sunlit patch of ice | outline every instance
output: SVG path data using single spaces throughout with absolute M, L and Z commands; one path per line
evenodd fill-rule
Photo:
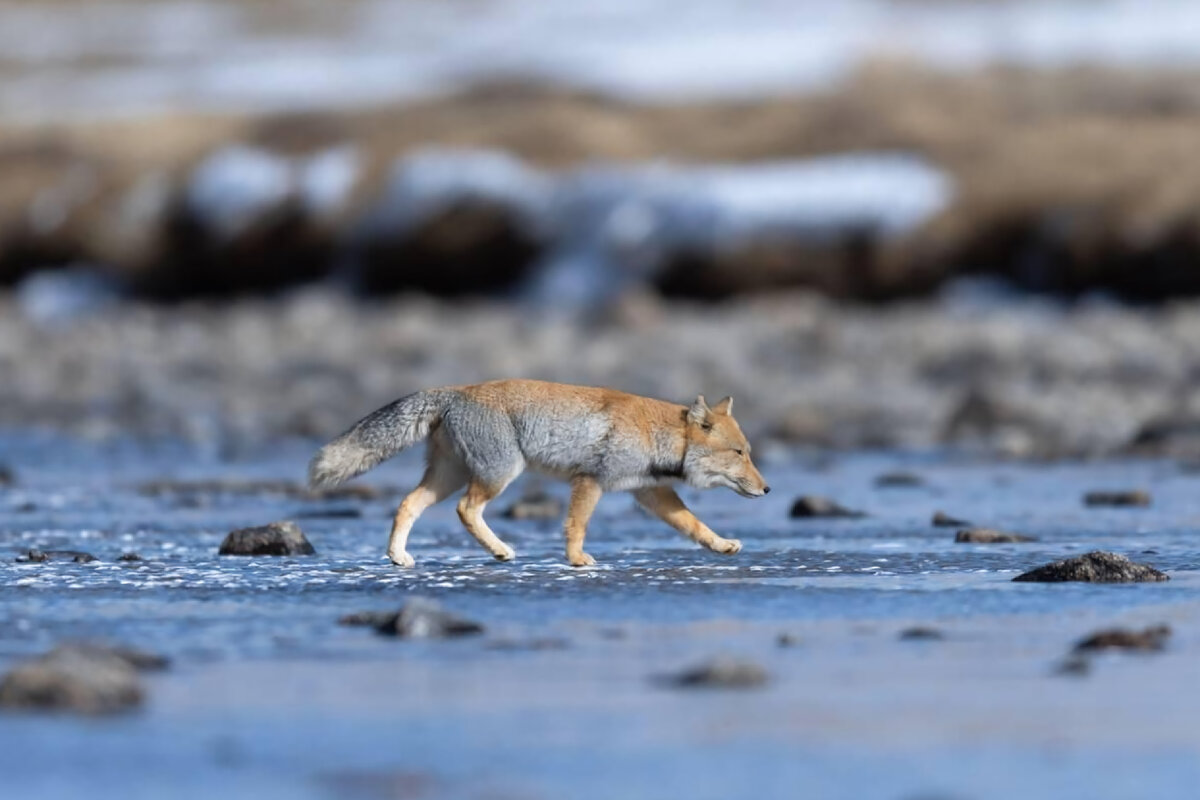
M 184 199 L 190 213 L 219 238 L 232 239 L 251 225 L 288 204 L 294 203 L 305 213 L 317 218 L 337 213 L 346 202 L 358 176 L 358 157 L 352 147 L 331 148 L 313 155 L 290 157 L 246 145 L 233 145 L 213 152 L 196 167 L 186 185 Z

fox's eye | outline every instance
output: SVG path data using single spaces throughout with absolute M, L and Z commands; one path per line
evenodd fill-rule
M 735 449 L 734 452 L 739 456 L 743 456 L 745 452 L 741 449 Z
M 710 423 L 703 423 L 700 428 L 704 431 L 711 431 L 714 426 Z

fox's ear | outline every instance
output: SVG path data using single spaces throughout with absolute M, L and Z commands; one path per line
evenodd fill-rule
M 689 422 L 699 425 L 704 423 L 708 416 L 710 410 L 703 395 L 698 395 L 696 400 L 688 410 L 687 418 Z
M 715 405 L 712 407 L 712 411 L 718 414 L 727 415 L 731 414 L 733 399 L 731 396 L 727 396 Z

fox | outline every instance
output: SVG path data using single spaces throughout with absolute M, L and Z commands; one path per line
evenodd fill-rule
M 595 566 L 596 560 L 583 550 L 588 524 L 602 493 L 630 491 L 640 505 L 691 540 L 714 552 L 733 556 L 741 550 L 742 542 L 717 535 L 688 509 L 672 486 L 680 483 L 700 489 L 726 487 L 749 499 L 764 496 L 771 490 L 751 459 L 751 447 L 732 414 L 733 398 L 727 397 L 710 407 L 700 394 L 690 406 L 614 390 L 524 379 L 512 379 L 418 391 L 400 398 L 368 415 L 315 453 L 308 470 L 312 489 L 332 488 L 371 469 L 419 441 L 427 439 L 426 468 L 418 486 L 402 500 L 394 516 L 386 554 L 394 565 L 411 569 L 416 563 L 407 550 L 410 531 L 423 511 L 466 487 L 456 509 L 463 526 L 497 561 L 514 560 L 516 552 L 493 532 L 482 516 L 486 506 L 526 469 L 570 483 L 570 497 L 564 525 L 567 563 L 575 567 Z

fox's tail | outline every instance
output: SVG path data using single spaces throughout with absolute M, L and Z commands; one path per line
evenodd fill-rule
M 403 397 L 369 414 L 343 434 L 321 448 L 309 464 L 309 485 L 315 489 L 334 487 L 369 470 L 413 444 L 426 438 L 435 424 L 440 421 L 448 399 L 446 391 L 433 390 L 417 392 Z

